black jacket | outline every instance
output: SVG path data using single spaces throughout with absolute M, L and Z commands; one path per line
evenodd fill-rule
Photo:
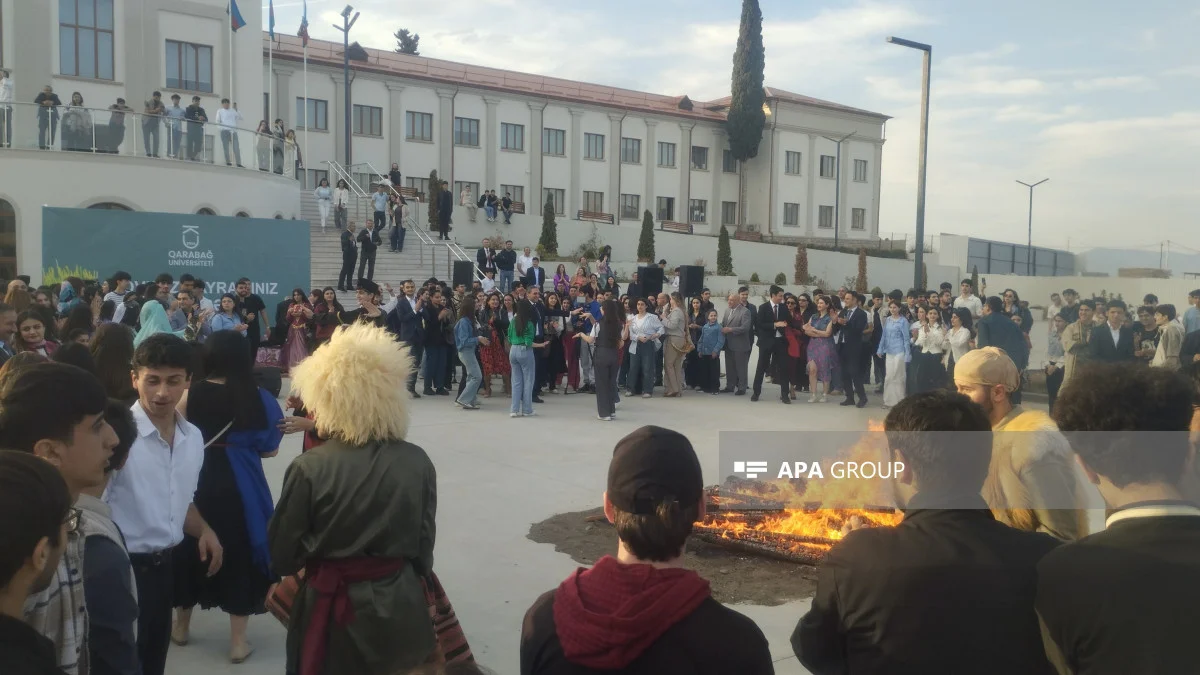
M 841 338 L 841 343 L 849 349 L 856 349 L 861 350 L 864 343 L 865 333 L 868 323 L 867 311 L 860 307 L 855 307 L 852 314 L 845 325 L 840 326 Z M 840 311 L 840 317 L 846 317 L 850 311 L 849 307 Z
M 402 178 L 401 173 L 398 169 L 394 169 L 389 171 L 389 179 L 396 190 L 399 191 L 401 186 L 401 182 Z
M 1132 327 L 1123 325 L 1119 330 L 1119 344 L 1114 345 L 1110 326 L 1107 322 L 1093 328 L 1088 347 L 1090 360 L 1096 362 L 1122 362 L 1135 360 L 1133 332 Z
M 185 119 L 194 126 L 188 128 L 199 128 L 200 124 L 208 120 L 205 110 L 201 106 L 193 104 L 188 106 L 185 110 Z
M 815 675 L 885 673 L 889 675 L 959 673 L 974 675 L 1040 675 L 1054 672 L 1043 651 L 1037 619 L 1032 611 L 1037 583 L 1036 564 L 1059 543 L 1049 535 L 1020 531 L 995 521 L 982 498 L 976 495 L 978 510 L 933 509 L 939 504 L 963 505 L 972 496 L 941 501 L 917 493 L 900 526 L 853 530 L 822 561 L 811 609 L 798 623 L 790 641 L 800 662 Z
M 1183 340 L 1180 352 L 1180 360 L 1181 368 L 1186 368 L 1194 362 L 1197 355 L 1200 354 L 1200 331 L 1194 331 L 1187 334 Z
M 365 255 L 374 253 L 378 247 L 383 243 L 377 229 L 372 229 L 365 228 L 358 233 L 357 240 L 361 245 L 362 253 Z
M 438 216 L 440 225 L 446 225 L 450 224 L 453 207 L 453 198 L 451 194 L 448 190 L 442 190 L 438 198 Z
M 349 230 L 343 230 L 340 235 L 341 250 L 344 256 L 349 257 L 355 257 L 357 254 L 357 249 L 355 237 Z
M 414 311 L 411 303 L 405 298 L 401 297 L 397 301 L 395 308 L 388 315 L 388 328 L 400 341 L 412 344 L 423 343 L 424 337 L 422 314 Z
M 528 269 L 525 278 L 526 287 L 535 286 L 542 289 L 546 280 L 546 269 L 539 266 Z
M 494 249 L 486 249 L 481 247 L 477 251 L 477 265 L 481 270 L 492 269 L 496 269 L 496 259 L 498 252 Z
M 790 317 L 785 304 L 781 302 L 778 306 L 778 316 L 773 313 L 771 301 L 767 301 L 760 305 L 756 314 L 755 331 L 759 339 L 760 349 L 772 349 L 776 341 L 776 331 L 782 333 L 783 329 L 776 329 L 773 324 L 777 321 L 787 321 Z
M 0 670 L 6 675 L 62 675 L 57 666 L 57 656 L 54 643 L 36 631 L 23 621 L 4 615 L 0 615 Z
M 57 94 L 52 93 L 48 96 L 43 92 L 39 92 L 33 102 L 38 105 L 38 116 L 51 116 L 55 118 L 59 117 L 58 107 L 63 105 Z M 41 104 L 46 101 L 50 101 L 52 105 L 48 107 Z
M 497 268 L 501 271 L 513 272 L 515 268 L 517 256 L 515 250 L 502 249 L 497 251 L 494 260 Z
M 1042 622 L 1046 650 L 1060 671 L 1082 675 L 1179 674 L 1200 672 L 1200 648 L 1196 647 L 1200 626 L 1200 517 L 1183 515 L 1121 519 L 1104 530 L 1060 547 L 1045 557 L 1038 566 L 1037 613 Z
M 1028 350 L 1025 343 L 1025 336 L 1017 325 L 1007 316 L 999 312 L 993 312 L 980 318 L 976 326 L 976 344 L 977 348 L 993 346 L 1004 350 L 1018 367 L 1023 370 L 1028 365 Z

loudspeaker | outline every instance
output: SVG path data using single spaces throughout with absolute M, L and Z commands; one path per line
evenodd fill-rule
M 695 265 L 685 265 L 679 267 L 679 292 L 683 298 L 699 297 L 703 288 L 704 267 Z
M 641 297 L 645 297 L 656 296 L 662 293 L 663 285 L 663 272 L 661 268 L 655 265 L 649 266 L 642 266 L 638 268 L 639 281 L 641 288 Z
M 461 284 L 465 286 L 469 291 L 472 287 L 474 279 L 474 272 L 475 262 L 469 261 L 453 261 L 452 287 L 456 287 Z

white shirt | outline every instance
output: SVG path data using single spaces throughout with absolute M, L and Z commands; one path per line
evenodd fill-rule
M 215 307 L 214 302 L 210 299 L 202 295 L 199 300 L 199 306 L 202 311 L 211 311 L 215 313 Z
M 494 280 L 486 277 L 481 280 L 481 286 L 485 294 L 490 293 L 495 289 L 496 285 Z
M 970 310 L 973 317 L 979 317 L 982 313 L 982 301 L 976 295 L 970 295 L 964 298 L 961 295 L 954 300 L 954 308 L 966 308 Z
M 137 434 L 124 467 L 115 473 L 103 499 L 112 507 L 112 519 L 120 528 L 125 537 L 129 553 L 155 553 L 175 546 L 183 540 L 183 525 L 189 507 L 192 503 L 204 457 L 204 443 L 201 431 L 176 412 L 176 428 L 173 448 L 167 445 L 139 402 L 135 402 L 131 409 L 137 428 Z
M 0 104 L 8 104 L 14 102 L 14 95 L 13 82 L 11 77 L 7 77 L 3 78 L 0 78 Z
M 643 317 L 635 315 L 629 319 L 630 354 L 636 354 L 639 347 L 643 345 L 652 349 L 657 348 L 650 342 L 665 332 L 657 315 L 649 312 Z M 650 338 L 646 343 L 639 343 L 640 336 Z
M 530 268 L 532 267 L 532 256 L 523 255 L 518 256 L 516 263 L 517 271 L 520 276 L 525 276 Z
M 1114 328 L 1110 324 L 1109 326 L 1114 346 L 1120 346 L 1120 327 Z
M 242 120 L 242 116 L 238 111 L 231 108 L 226 109 L 222 107 L 217 110 L 216 117 L 216 123 L 220 126 L 230 128 L 236 128 L 238 123 Z
M 119 324 L 123 318 L 126 308 L 124 304 L 124 295 L 115 291 L 111 291 L 105 295 L 103 302 L 112 301 L 116 304 L 112 321 Z

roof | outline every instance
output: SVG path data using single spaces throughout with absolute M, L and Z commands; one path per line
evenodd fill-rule
M 369 59 L 365 62 L 354 62 L 353 67 L 359 71 L 417 79 L 452 86 L 468 85 L 474 88 L 526 95 L 571 103 L 587 103 L 630 111 L 717 122 L 725 120 L 730 97 L 707 103 L 695 101 L 684 95 L 663 95 L 526 73 L 466 64 L 421 56 L 400 54 L 393 51 L 365 48 Z M 871 116 L 886 121 L 887 116 L 776 89 L 763 88 L 768 98 L 833 110 Z M 341 43 L 323 40 L 309 39 L 307 61 L 340 68 L 343 61 Z M 298 62 L 303 60 L 304 51 L 300 37 L 276 34 L 274 59 Z M 269 40 L 268 34 L 263 32 L 265 54 Z

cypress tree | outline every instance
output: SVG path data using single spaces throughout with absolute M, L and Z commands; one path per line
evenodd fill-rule
M 979 286 L 979 277 L 977 265 L 972 266 L 971 281 L 971 292 L 977 295 L 980 293 Z
M 856 292 L 865 294 L 867 291 L 867 257 L 865 248 L 860 248 L 858 254 L 858 273 L 855 288 Z
M 800 243 L 797 248 L 797 252 L 795 257 L 794 276 L 794 283 L 798 285 L 807 285 L 809 281 L 807 249 L 805 243 Z
M 743 162 L 757 155 L 765 123 L 763 83 L 764 83 L 765 54 L 762 38 L 762 15 L 758 0 L 743 0 L 740 32 L 733 60 L 731 88 L 731 102 L 727 116 L 726 126 L 731 151 L 735 159 Z
M 558 251 L 557 230 L 554 205 L 552 197 L 548 197 L 543 209 L 543 221 L 541 233 L 538 246 L 545 255 L 557 255 Z
M 647 209 L 644 213 L 641 231 L 637 251 L 637 257 L 639 261 L 646 262 L 653 262 L 655 258 L 654 235 L 654 223 L 652 213 Z
M 727 229 L 722 225 L 719 236 L 717 254 L 717 274 L 723 276 L 733 276 L 734 273 L 730 241 Z

